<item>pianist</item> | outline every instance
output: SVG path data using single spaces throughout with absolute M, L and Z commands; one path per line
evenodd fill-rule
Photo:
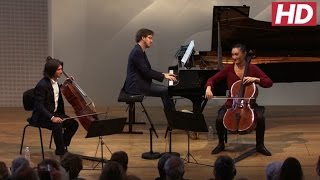
M 239 80 L 241 80 L 244 73 L 245 65 L 246 49 L 245 45 L 241 44 L 235 44 L 232 48 L 232 52 L 231 52 L 234 63 L 230 65 L 226 65 L 223 69 L 213 76 L 207 80 L 205 96 L 208 100 L 209 99 L 213 98 L 214 87 L 219 81 L 226 80 L 228 85 L 228 89 L 230 89 L 233 83 Z M 268 151 L 264 145 L 265 123 L 264 110 L 264 106 L 258 106 L 255 102 L 253 105 L 255 115 L 255 119 L 257 124 L 256 129 L 256 148 L 257 152 L 267 156 L 271 156 L 271 152 Z M 216 121 L 216 128 L 219 140 L 219 144 L 213 149 L 211 154 L 216 154 L 220 152 L 225 150 L 224 139 L 224 135 L 226 130 L 223 124 L 223 118 L 228 108 L 230 108 L 232 104 L 232 100 L 228 99 L 223 106 L 219 109 L 218 114 Z M 271 79 L 261 70 L 257 66 L 250 64 L 247 75 L 244 79 L 244 83 L 254 83 L 258 84 L 262 87 L 267 88 L 271 87 L 273 83 Z
M 132 50 L 129 56 L 128 60 L 127 71 L 127 75 L 124 87 L 124 91 L 129 94 L 136 95 L 140 94 L 148 96 L 161 97 L 163 103 L 164 109 L 169 110 L 175 110 L 175 106 L 172 99 L 168 94 L 168 88 L 160 84 L 153 83 L 152 81 L 153 79 L 161 82 L 165 79 L 172 81 L 176 81 L 176 75 L 169 73 L 163 73 L 153 70 L 147 57 L 145 51 L 146 49 L 151 47 L 153 41 L 153 37 L 154 31 L 147 29 L 141 29 L 136 33 L 136 37 L 135 39 L 137 43 Z

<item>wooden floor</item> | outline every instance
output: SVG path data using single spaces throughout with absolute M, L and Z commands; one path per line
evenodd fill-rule
M 283 160 L 289 156 L 294 156 L 301 162 L 305 175 L 305 179 L 318 179 L 315 170 L 315 165 L 320 153 L 320 122 L 320 106 L 271 106 L 266 108 L 267 126 L 265 138 L 265 144 L 272 153 L 272 157 L 267 157 L 256 153 L 244 159 L 236 164 L 237 172 L 237 177 L 246 177 L 249 179 L 265 178 L 265 167 L 270 162 Z M 149 136 L 148 132 L 149 124 L 135 126 L 135 130 L 143 131 L 145 134 L 120 134 L 103 137 L 103 139 L 109 149 L 113 152 L 120 150 L 126 151 L 129 156 L 129 163 L 128 174 L 133 174 L 138 176 L 142 179 L 153 179 L 158 176 L 157 165 L 158 160 L 145 160 L 141 158 L 142 153 L 149 151 Z M 23 128 L 26 124 L 26 118 L 32 113 L 23 111 L 23 108 L 0 108 L 0 160 L 5 161 L 9 167 L 13 159 L 19 155 L 20 146 Z M 194 159 L 200 164 L 188 163 L 185 164 L 186 173 L 184 177 L 188 179 L 209 179 L 212 175 L 212 167 L 199 164 L 212 165 L 218 155 L 211 155 L 210 152 L 217 143 L 216 135 L 212 141 L 207 141 L 207 133 L 200 133 L 200 140 L 190 140 L 190 153 L 195 159 L 190 158 L 190 162 L 195 162 Z M 153 149 L 158 152 L 164 152 L 168 151 L 168 139 L 164 138 L 166 127 L 166 120 L 161 107 L 146 107 L 152 119 L 158 134 L 160 138 L 154 138 Z M 255 133 L 244 135 L 229 135 L 228 142 L 226 146 L 227 151 L 220 154 L 235 157 L 255 147 Z M 72 141 L 69 151 L 75 153 L 83 155 L 94 156 L 98 142 L 98 138 L 85 138 L 86 132 L 81 126 Z M 41 159 L 41 154 L 37 128 L 32 128 L 27 130 L 25 145 L 31 147 L 32 164 L 35 166 Z M 174 130 L 172 137 L 172 145 L 173 151 L 180 153 L 182 158 L 186 157 L 187 151 L 187 136 L 185 132 L 180 130 Z M 51 133 L 47 130 L 43 130 L 45 153 L 46 158 L 57 158 L 54 154 L 54 149 L 48 148 Z M 218 106 L 207 106 L 204 112 L 207 124 L 213 126 Z M 109 116 L 122 117 L 127 117 L 126 107 L 109 107 Z M 90 179 L 98 179 L 101 170 L 83 170 L 80 176 Z M 137 106 L 137 121 L 146 121 L 145 115 L 141 112 L 141 108 Z M 106 147 L 104 147 L 104 155 L 107 159 L 111 156 Z M 85 168 L 93 167 L 91 161 L 85 161 Z M 73 116 L 72 108 L 68 108 L 66 112 Z M 102 108 L 98 110 L 106 110 Z

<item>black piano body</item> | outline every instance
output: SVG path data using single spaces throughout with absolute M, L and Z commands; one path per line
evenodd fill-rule
M 219 63 L 225 64 L 234 63 L 230 56 L 233 44 L 238 43 L 242 43 L 247 45 L 247 49 L 253 50 L 256 56 L 250 63 L 257 64 L 275 83 L 280 82 L 301 82 L 320 81 L 320 72 L 318 69 L 320 66 L 320 26 L 308 27 L 284 27 L 272 26 L 271 22 L 260 21 L 249 18 L 249 13 L 250 7 L 246 6 L 214 6 L 213 11 L 212 46 L 210 51 L 200 51 L 198 55 L 193 55 L 189 61 L 188 68 L 182 67 L 179 61 L 177 66 L 168 67 L 178 74 L 179 82 L 176 86 L 169 86 L 169 94 L 175 96 L 181 96 L 190 99 L 193 104 L 193 112 L 201 112 L 203 109 L 202 105 L 204 101 L 205 85 L 207 79 L 219 71 Z M 221 82 L 221 85 L 214 88 L 220 90 L 214 95 L 226 95 L 226 84 Z M 220 54 L 217 49 L 221 49 Z
M 289 26 L 285 27 L 273 26 L 271 22 L 260 21 L 249 18 L 249 13 L 250 7 L 246 6 L 215 6 L 213 9 L 213 20 L 211 52 L 200 52 L 200 56 L 216 54 L 215 52 L 219 45 L 217 36 L 220 34 L 222 53 L 224 63 L 232 62 L 230 55 L 232 45 L 238 42 L 246 44 L 248 50 L 253 50 L 256 58 L 252 59 L 251 63 L 256 64 L 276 83 L 287 82 L 303 82 L 320 81 L 320 72 L 318 68 L 320 64 L 320 26 Z M 217 58 L 211 57 L 212 62 Z M 220 33 L 218 31 L 218 24 L 220 28 Z
M 205 98 L 204 99 L 205 91 L 205 85 L 208 79 L 219 71 L 218 69 L 205 69 L 195 68 L 189 69 L 182 67 L 178 67 L 178 64 L 177 66 L 173 66 L 169 67 L 169 71 L 173 69 L 174 73 L 178 75 L 177 80 L 178 78 L 177 84 L 176 82 L 174 86 L 169 86 L 168 89 L 170 95 L 173 96 L 179 96 L 184 97 L 192 101 L 193 107 L 193 112 L 202 112 L 202 104 Z M 224 82 L 215 89 L 216 95 L 225 95 L 227 87 L 225 82 Z

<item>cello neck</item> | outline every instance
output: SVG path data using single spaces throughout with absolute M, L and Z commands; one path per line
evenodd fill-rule
M 245 64 L 246 62 L 244 72 L 242 77 L 242 81 L 240 89 L 238 96 L 240 97 L 244 97 L 245 87 L 244 83 L 243 85 L 244 77 L 248 76 L 247 75 L 247 74 L 251 60 L 253 56 L 253 52 L 254 51 L 250 50 L 245 58 Z
M 87 97 L 89 97 L 87 95 L 76 82 L 75 80 L 64 71 L 63 72 L 63 73 L 66 77 L 67 78 L 71 80 L 73 82 L 71 83 L 75 83 L 74 84 L 81 94 L 82 96 Z
M 82 96 L 88 98 L 88 100 L 90 101 L 89 105 L 90 103 L 95 110 L 95 105 L 91 98 L 84 92 L 74 79 L 70 76 L 64 71 L 63 72 L 63 73 L 66 77 L 67 78 L 72 82 L 79 91 Z

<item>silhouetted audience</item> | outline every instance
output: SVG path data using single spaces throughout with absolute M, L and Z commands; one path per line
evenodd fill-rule
M 134 175 L 127 175 L 125 179 L 126 180 L 140 180 L 142 179 Z
M 26 168 L 30 167 L 29 161 L 23 157 L 21 156 L 20 156 L 16 158 L 12 161 L 11 170 L 11 176 L 15 176 L 15 173 L 16 175 L 18 169 L 21 168 L 20 170 Z
M 171 156 L 165 163 L 164 168 L 167 180 L 182 180 L 183 178 L 184 172 L 185 172 L 184 168 L 184 164 L 182 160 L 179 157 L 175 156 Z
M 77 180 L 84 179 L 78 177 L 80 172 L 83 168 L 83 163 L 81 157 L 78 155 L 67 152 L 62 158 L 60 163 L 61 165 L 66 171 L 69 175 L 69 179 L 72 180 Z
M 228 156 L 219 156 L 214 163 L 214 171 L 213 169 L 214 179 L 217 180 L 233 180 L 236 175 L 237 172 L 236 171 L 235 164 L 232 158 Z
M 273 162 L 272 162 L 267 165 L 266 170 L 266 174 L 267 180 L 278 180 L 280 175 L 280 172 L 283 162 L 277 161 Z
M 280 175 L 280 180 L 302 180 L 303 178 L 303 173 L 302 168 L 300 163 L 296 158 L 292 157 L 288 157 L 283 163 L 281 168 Z
M 65 170 L 56 160 L 50 159 L 44 159 L 39 163 L 37 167 L 38 173 L 40 180 L 44 180 L 48 179 L 55 180 L 67 180 L 69 179 L 68 175 Z
M 9 173 L 8 169 L 5 163 L 6 162 L 0 161 L 0 180 L 4 180 L 8 178 L 10 174 Z
M 116 151 L 118 152 L 114 152 L 111 157 L 110 160 L 113 161 L 118 162 L 122 167 L 125 172 L 127 172 L 128 164 L 128 156 L 126 152 L 122 151 Z
M 10 179 L 13 180 L 39 180 L 39 178 L 37 174 L 34 169 L 30 168 L 32 167 L 25 166 L 21 166 L 16 170 L 14 175 L 12 175 Z M 45 179 L 48 180 L 50 179 Z
M 119 163 L 122 167 L 126 175 L 126 180 L 133 180 L 140 179 L 140 178 L 134 175 L 129 175 L 127 174 L 128 164 L 129 161 L 127 153 L 123 151 L 116 151 L 118 152 L 114 152 L 111 157 L 110 160 Z
M 102 180 L 125 180 L 126 176 L 126 175 L 123 169 L 120 164 L 114 161 L 107 161 L 109 162 L 105 163 L 104 167 L 99 179 Z
M 158 162 L 158 167 L 159 177 L 155 178 L 155 180 L 165 180 L 166 178 L 165 169 L 164 171 L 164 166 L 166 162 L 172 155 L 170 153 L 166 153 L 162 155 Z
M 319 156 L 316 167 L 316 171 L 318 176 L 320 176 L 320 156 Z

